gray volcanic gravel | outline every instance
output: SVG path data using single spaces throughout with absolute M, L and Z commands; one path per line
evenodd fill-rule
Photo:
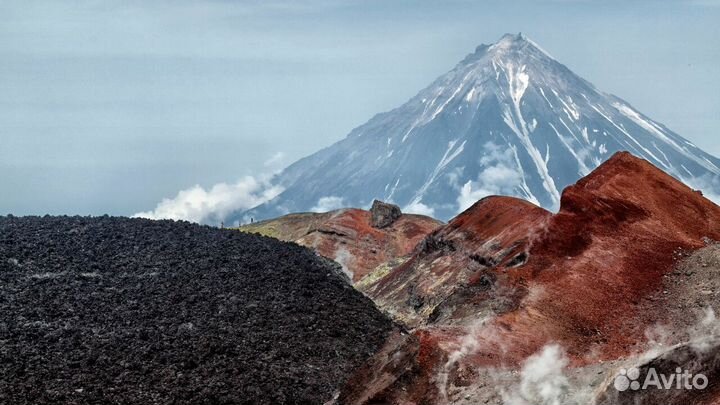
M 305 248 L 264 237 L 180 222 L 106 217 L 0 217 L 0 404 L 323 404 L 354 370 L 381 346 L 394 325 L 376 309 L 373 303 L 346 283 L 338 273 L 338 268 Z

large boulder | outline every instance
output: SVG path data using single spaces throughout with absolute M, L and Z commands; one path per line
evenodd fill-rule
M 382 229 L 392 225 L 395 221 L 401 217 L 402 213 L 400 209 L 397 205 L 386 203 L 378 200 L 374 200 L 371 210 L 372 217 L 371 218 L 371 223 L 374 228 Z

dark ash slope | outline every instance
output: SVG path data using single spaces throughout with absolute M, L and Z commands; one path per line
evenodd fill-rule
M 393 325 L 367 299 L 339 278 L 334 267 L 303 247 L 258 236 L 176 222 L 118 218 L 38 217 L 0 217 L 0 404 L 94 403 L 151 404 L 244 404 L 321 403 L 328 400 L 353 369 L 379 348 Z

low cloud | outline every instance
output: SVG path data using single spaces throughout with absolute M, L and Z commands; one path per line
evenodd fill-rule
M 720 177 L 716 176 L 706 175 L 706 176 L 691 178 L 682 178 L 683 182 L 695 189 L 702 191 L 704 196 L 716 204 L 720 205 L 720 182 Z
M 151 211 L 137 213 L 132 216 L 153 219 L 163 219 L 186 220 L 192 222 L 217 225 L 231 213 L 236 211 L 249 209 L 268 201 L 280 194 L 284 190 L 280 186 L 271 184 L 269 179 L 259 179 L 251 176 L 247 176 L 232 184 L 219 183 L 206 190 L 199 185 L 180 191 L 174 198 L 165 198 Z
M 280 151 L 272 155 L 269 159 L 265 161 L 263 165 L 267 168 L 273 171 L 273 172 L 281 170 L 286 166 L 286 161 L 287 157 L 284 152 Z
M 320 197 L 315 206 L 310 209 L 310 211 L 315 212 L 320 212 L 322 213 L 332 211 L 337 209 L 344 208 L 344 201 L 343 197 L 331 196 Z
M 402 208 L 402 212 L 410 214 L 425 215 L 433 218 L 435 209 L 426 205 L 418 201 L 419 202 L 414 202 Z
M 459 209 L 458 213 L 464 211 L 480 199 L 492 195 L 513 195 L 516 187 L 520 185 L 522 181 L 522 173 L 516 166 L 513 149 L 509 148 L 504 148 L 491 142 L 487 142 L 484 147 L 487 152 L 486 155 L 481 158 L 479 163 L 483 167 L 476 181 L 467 181 L 460 189 L 460 193 L 457 199 Z

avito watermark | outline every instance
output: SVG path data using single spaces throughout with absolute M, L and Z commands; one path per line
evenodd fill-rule
M 686 370 L 680 368 L 676 368 L 675 373 L 669 374 L 659 373 L 652 367 L 647 370 L 644 380 L 640 382 L 640 370 L 637 368 L 621 369 L 614 381 L 614 387 L 621 392 L 629 390 L 644 390 L 650 388 L 662 390 L 672 389 L 701 390 L 705 389 L 708 385 L 708 378 L 703 374 L 693 374 Z

